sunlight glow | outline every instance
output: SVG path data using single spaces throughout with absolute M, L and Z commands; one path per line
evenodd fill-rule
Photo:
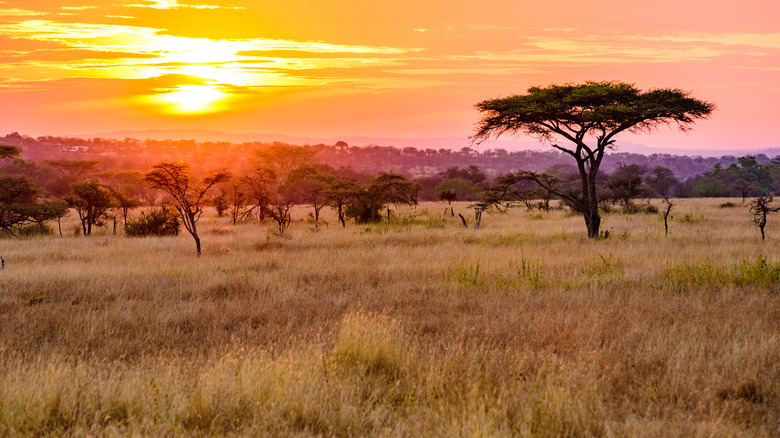
M 155 95 L 148 98 L 153 103 L 165 105 L 166 112 L 177 114 L 201 114 L 214 112 L 224 109 L 224 104 L 229 95 L 216 87 L 208 85 L 181 85 L 171 92 Z

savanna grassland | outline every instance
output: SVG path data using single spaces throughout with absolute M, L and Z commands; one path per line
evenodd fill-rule
M 771 216 L 763 243 L 745 204 L 721 209 L 722 200 L 676 200 L 668 238 L 658 215 L 606 215 L 602 226 L 612 234 L 608 239 L 587 240 L 583 218 L 562 211 L 528 212 L 523 209 L 483 216 L 481 230 L 463 229 L 458 216 L 441 216 L 447 204 L 423 203 L 415 209 L 401 209 L 391 223 L 341 227 L 328 211 L 329 226 L 295 222 L 285 238 L 272 236 L 273 225 L 245 224 L 230 227 L 227 218 L 206 217 L 201 221 L 204 255 L 196 258 L 191 236 L 130 239 L 102 230 L 90 237 L 0 239 L 6 269 L 0 272 L 0 435 L 535 436 L 777 436 L 780 432 L 780 221 Z M 454 208 L 474 221 L 463 203 Z

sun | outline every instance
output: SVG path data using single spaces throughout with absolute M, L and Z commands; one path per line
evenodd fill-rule
M 178 114 L 201 114 L 215 112 L 224 109 L 226 100 L 230 95 L 217 87 L 209 85 L 181 85 L 171 91 L 153 96 L 149 98 L 155 103 L 163 105 L 167 112 Z

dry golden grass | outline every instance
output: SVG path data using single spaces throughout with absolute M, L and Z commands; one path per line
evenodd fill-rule
M 204 255 L 197 259 L 191 237 L 136 239 L 116 237 L 102 231 L 93 236 L 0 241 L 7 268 L 0 272 L 0 435 L 126 435 L 527 436 L 778 436 L 780 425 L 780 223 L 771 217 L 763 243 L 745 207 L 719 208 L 723 200 L 677 200 L 668 238 L 658 215 L 607 215 L 602 223 L 612 237 L 595 241 L 586 239 L 583 219 L 561 212 L 529 213 L 522 209 L 483 217 L 482 230 L 464 229 L 458 217 L 442 216 L 444 204 L 426 204 L 399 213 L 393 223 L 341 228 L 331 215 L 327 227 L 295 222 L 286 240 L 269 235 L 274 227 L 250 224 L 227 228 L 226 220 L 209 217 L 202 220 Z M 465 203 L 454 207 L 466 215 Z

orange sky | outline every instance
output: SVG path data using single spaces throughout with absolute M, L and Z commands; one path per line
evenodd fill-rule
M 773 126 L 780 117 L 780 4 L 775 0 L 657 0 L 642 8 L 627 0 L 559 0 L 555 2 L 427 0 L 376 2 L 345 0 L 314 1 L 162 0 L 0 0 L 0 91 L 4 108 L 0 133 L 15 131 L 30 135 L 93 133 L 119 130 L 204 128 L 229 132 L 272 132 L 311 137 L 367 136 L 382 137 L 468 137 L 479 116 L 472 106 L 479 100 L 522 92 L 530 86 L 589 80 L 621 80 L 636 83 L 640 88 L 676 87 L 718 104 L 718 111 L 687 135 L 663 129 L 656 134 L 621 138 L 653 146 L 717 148 L 752 148 L 780 146 Z

